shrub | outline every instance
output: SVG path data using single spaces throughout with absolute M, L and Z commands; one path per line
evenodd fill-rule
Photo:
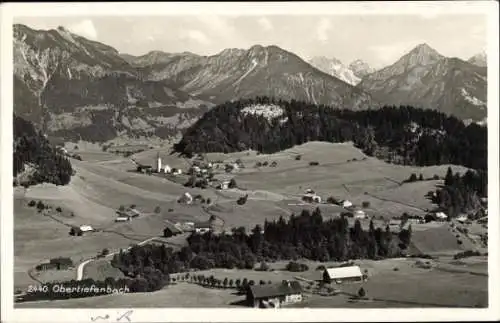
M 370 202 L 368 201 L 363 201 L 362 203 L 362 207 L 365 208 L 366 208 L 370 207 Z
M 105 256 L 109 254 L 109 249 L 105 248 L 101 251 L 101 255 Z
M 37 205 L 36 206 L 39 211 L 43 210 L 45 207 L 44 203 L 42 201 L 38 201 Z
M 407 180 L 407 182 L 413 182 L 417 181 L 417 175 L 414 173 L 413 172 Z
M 311 166 L 318 166 L 319 164 L 320 163 L 316 161 L 312 161 L 308 164 Z
M 366 292 L 362 286 L 358 291 L 358 295 L 360 298 L 364 298 L 366 296 Z
M 399 269 L 400 268 L 397 267 L 393 268 L 393 271 L 399 271 Z
M 269 270 L 269 266 L 266 262 L 262 261 L 264 262 L 261 262 L 258 268 L 255 269 L 258 271 L 267 271 Z
M 237 186 L 237 184 L 234 178 L 232 178 L 229 183 L 228 186 L 228 188 L 236 188 Z
M 327 198 L 327 203 L 332 204 L 338 204 L 339 202 L 335 197 L 331 196 Z
M 424 179 L 422 174 L 420 174 L 418 179 L 420 180 L 418 181 L 423 181 Z
M 246 196 L 243 196 L 239 198 L 238 197 L 237 204 L 239 205 L 243 205 L 247 202 L 248 196 L 249 195 L 244 195 Z
M 301 155 L 296 155 L 295 158 L 295 160 L 301 160 L 302 155 L 301 157 Z
M 286 267 L 287 270 L 293 272 L 301 272 L 306 271 L 309 269 L 307 265 L 302 263 L 299 263 L 291 261 L 288 264 Z
M 264 166 L 268 166 L 269 165 L 268 161 L 265 161 L 261 164 Z
M 137 205 L 134 204 L 130 205 L 131 210 L 132 209 L 135 209 L 137 207 L 135 206 Z
M 159 214 L 161 212 L 161 208 L 158 206 L 154 209 L 154 213 Z
M 316 269 L 318 271 L 322 271 L 326 269 L 327 268 L 323 265 L 319 265 Z
M 122 211 L 122 213 L 125 209 L 124 205 L 120 205 L 119 207 L 119 211 Z
M 456 241 L 458 242 L 457 243 L 460 245 L 464 244 L 463 243 L 460 239 Z
M 61 213 L 62 212 L 62 208 L 61 207 L 57 207 L 56 210 L 57 212 Z
M 260 280 L 259 283 L 261 285 L 265 285 L 265 281 L 264 280 Z
M 28 203 L 29 208 L 30 207 L 34 207 L 36 205 L 36 201 L 32 200 Z
M 206 204 L 211 204 L 211 199 L 209 198 L 206 199 Z
M 433 175 L 433 180 L 439 180 L 440 179 L 439 175 L 435 175 L 437 174 Z

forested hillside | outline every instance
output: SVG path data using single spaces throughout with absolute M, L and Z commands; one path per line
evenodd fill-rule
M 473 123 L 467 126 L 459 119 L 433 110 L 414 108 L 410 106 L 387 106 L 380 109 L 356 111 L 344 109 L 335 109 L 327 106 L 295 101 L 286 102 L 265 97 L 259 97 L 254 99 L 229 102 L 220 105 L 209 111 L 186 131 L 180 142 L 175 146 L 175 150 L 186 155 L 210 152 L 232 152 L 251 149 L 266 153 L 277 152 L 310 141 L 344 142 L 351 141 L 367 154 L 393 163 L 424 166 L 444 164 L 456 164 L 475 169 L 487 170 L 487 128 Z
M 13 175 L 15 179 L 14 183 L 27 186 L 45 182 L 60 185 L 65 185 L 69 183 L 73 172 L 71 164 L 68 158 L 51 145 L 42 133 L 37 131 L 31 122 L 27 121 L 20 117 L 14 115 L 13 127 L 14 131 L 13 156 Z

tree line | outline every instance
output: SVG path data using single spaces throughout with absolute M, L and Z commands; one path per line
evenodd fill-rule
M 36 130 L 32 123 L 14 114 L 13 127 L 14 132 L 13 163 L 13 176 L 15 177 L 24 171 L 28 164 L 34 168 L 34 172 L 27 181 L 19 184 L 27 186 L 45 182 L 60 185 L 65 185 L 69 183 L 74 172 L 71 163 L 67 157 L 50 144 L 46 137 L 40 132 Z
M 481 198 L 487 196 L 488 185 L 487 182 L 487 172 L 482 170 L 469 170 L 462 175 L 458 173 L 453 173 L 451 167 L 449 167 L 446 174 L 443 187 L 438 189 L 433 196 L 433 202 L 437 204 L 443 211 L 447 212 L 447 215 L 452 218 L 457 216 L 462 213 L 468 213 L 475 212 L 480 209 L 482 206 Z
M 120 270 L 128 277 L 135 278 L 139 277 L 146 280 L 141 286 L 143 292 L 162 288 L 169 274 L 186 272 L 191 269 L 204 270 L 214 268 L 224 268 L 253 269 L 256 263 L 264 261 L 291 260 L 303 258 L 325 262 L 334 260 L 341 261 L 360 258 L 379 259 L 402 256 L 411 242 L 411 227 L 398 233 L 391 232 L 388 225 L 385 229 L 375 227 L 372 221 L 367 231 L 363 229 L 358 219 L 351 228 L 344 216 L 324 221 L 319 208 L 312 212 L 305 210 L 298 216 L 293 216 L 287 221 L 282 218 L 276 221 L 266 221 L 263 227 L 258 225 L 248 234 L 243 227 L 233 229 L 230 234 L 216 234 L 209 232 L 203 234 L 193 233 L 188 239 L 188 245 L 177 251 L 163 245 L 150 245 L 134 246 L 127 252 L 121 252 L 113 257 L 112 265 Z M 155 272 L 157 276 L 150 275 Z
M 409 106 L 386 106 L 380 109 L 356 111 L 335 108 L 303 102 L 277 100 L 265 97 L 256 98 L 223 103 L 204 114 L 202 118 L 185 131 L 183 138 L 174 147 L 176 151 L 189 156 L 195 153 L 218 152 L 226 153 L 252 149 L 264 153 L 272 153 L 311 141 L 344 142 L 351 141 L 368 155 L 379 157 L 389 162 L 410 165 L 426 166 L 444 164 L 462 165 L 470 168 L 486 170 L 487 164 L 487 128 L 474 123 L 467 126 L 459 119 L 434 110 L 416 108 Z M 277 104 L 284 110 L 283 116 L 269 120 L 265 116 L 240 113 L 243 108 L 257 104 Z

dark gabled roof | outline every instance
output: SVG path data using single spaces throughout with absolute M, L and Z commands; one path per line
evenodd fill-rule
M 165 229 L 169 229 L 172 233 L 182 233 L 182 229 L 181 231 L 176 225 L 170 223 L 166 223 L 164 231 Z
M 197 228 L 210 228 L 211 226 L 211 222 L 209 221 L 205 221 L 207 222 L 199 222 L 195 223 L 194 227 Z
M 254 285 L 250 287 L 250 292 L 254 298 L 263 298 L 281 296 L 302 293 L 302 288 L 298 281 L 292 281 L 288 284 L 284 283 L 272 284 L 258 285 Z

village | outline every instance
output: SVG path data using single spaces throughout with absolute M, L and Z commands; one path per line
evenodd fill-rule
M 257 224 L 263 225 L 264 220 L 277 220 L 284 208 L 298 215 L 304 210 L 320 209 L 326 220 L 345 216 L 351 227 L 358 221 L 365 231 L 372 225 L 382 228 L 388 227 L 395 233 L 412 228 L 415 241 L 407 251 L 405 258 L 380 261 L 357 260 L 345 262 L 312 262 L 306 259 L 294 261 L 258 261 L 253 269 L 225 269 L 195 270 L 171 275 L 169 287 L 157 292 L 161 294 L 195 292 L 196 288 L 203 288 L 208 293 L 223 293 L 225 306 L 246 306 L 263 308 L 316 306 L 346 302 L 355 307 L 365 303 L 393 301 L 380 295 L 378 286 L 392 275 L 413 273 L 417 278 L 430 270 L 445 271 L 458 253 L 472 250 L 473 257 L 484 257 L 484 248 L 476 247 L 483 241 L 478 232 L 487 228 L 487 200 L 482 198 L 482 207 L 477 214 L 463 214 L 450 220 L 447 211 L 436 206 L 419 208 L 398 204 L 402 210 L 385 217 L 374 195 L 354 194 L 347 191 L 342 184 L 336 184 L 337 189 L 330 189 L 304 177 L 290 191 L 280 190 L 279 199 L 271 200 L 279 194 L 270 192 L 270 183 L 279 179 L 281 172 L 313 171 L 321 173 L 328 163 L 314 156 L 299 158 L 297 153 L 277 157 L 236 155 L 232 156 L 196 156 L 190 159 L 179 159 L 163 156 L 158 152 L 146 150 L 123 158 L 112 156 L 109 152 L 89 155 L 80 152 L 84 161 L 78 161 L 79 179 L 95 178 L 101 186 L 100 174 L 132 179 L 143 187 L 151 185 L 160 192 L 164 187 L 173 193 L 167 202 L 159 202 L 160 196 L 147 200 L 147 193 L 140 200 L 135 197 L 121 198 L 119 194 L 108 195 L 113 199 L 105 202 L 113 213 L 112 218 L 107 217 L 101 221 L 93 221 L 84 217 L 68 215 L 68 211 L 53 204 L 40 212 L 66 226 L 71 245 L 87 246 L 86 256 L 79 258 L 62 252 L 37 263 L 30 271 L 31 276 L 41 281 L 54 277 L 65 277 L 78 280 L 118 274 L 108 265 L 115 255 L 133 245 L 155 244 L 168 246 L 178 250 L 185 246 L 190 235 L 209 233 L 214 236 L 233 235 L 243 225 L 248 233 Z M 359 164 L 370 162 L 364 157 L 353 157 L 358 152 L 345 147 L 350 155 L 335 158 L 334 163 L 343 167 L 355 167 Z M 109 157 L 101 164 L 86 160 L 100 154 Z M 35 210 L 39 206 L 34 199 L 29 203 Z M 121 302 L 121 296 L 113 295 L 113 302 Z M 259 175 L 257 184 L 248 180 Z M 138 294 L 133 294 L 134 300 L 140 301 Z M 68 155 L 76 154 L 69 149 Z M 107 269 L 100 274 L 101 267 Z M 402 185 L 393 183 L 396 188 Z M 27 194 L 35 193 L 30 189 Z

